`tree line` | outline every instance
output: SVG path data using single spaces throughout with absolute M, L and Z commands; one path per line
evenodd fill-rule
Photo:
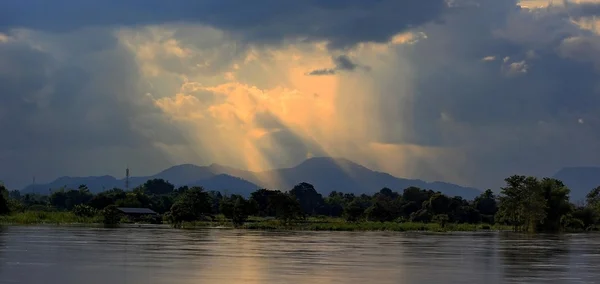
M 238 195 L 229 195 L 216 191 L 207 191 L 200 187 L 177 187 L 163 179 L 152 179 L 130 191 L 116 188 L 93 195 L 84 184 L 74 189 L 61 188 L 53 191 L 50 195 L 26 194 L 0 187 L 0 214 L 40 210 L 70 211 L 81 216 L 103 215 L 107 223 L 119 222 L 115 216 L 117 207 L 149 208 L 161 214 L 165 220 L 174 224 L 212 219 L 221 213 L 235 225 L 242 225 L 250 216 L 271 217 L 287 224 L 303 220 L 311 216 L 325 216 L 343 218 L 348 222 L 402 222 L 439 223 L 442 227 L 449 223 L 490 224 L 509 225 L 516 231 L 553 231 L 594 229 L 598 223 L 600 215 L 600 186 L 591 190 L 585 203 L 577 205 L 570 202 L 569 197 L 570 189 L 559 180 L 548 178 L 539 179 L 534 177 L 515 175 L 505 179 L 506 185 L 500 189 L 499 195 L 488 189 L 473 200 L 466 200 L 458 196 L 452 197 L 431 190 L 410 187 L 397 192 L 385 187 L 373 195 L 363 194 L 359 195 L 334 191 L 326 196 L 321 195 L 310 183 L 300 183 L 287 192 L 276 190 L 260 189 L 252 192 L 248 198 Z

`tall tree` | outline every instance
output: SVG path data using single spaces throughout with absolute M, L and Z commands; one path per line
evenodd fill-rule
M 175 223 L 179 223 L 183 221 L 192 221 L 199 220 L 204 214 L 210 214 L 211 208 L 210 198 L 207 192 L 206 193 L 202 187 L 192 187 L 179 196 L 178 200 L 173 205 L 171 209 L 171 217 Z
M 143 187 L 145 193 L 149 195 L 163 195 L 173 193 L 174 189 L 175 191 L 175 186 L 167 181 L 166 181 L 162 179 L 152 179 L 145 182 L 142 187 Z
M 571 214 L 573 210 L 573 206 L 569 203 L 569 197 L 570 189 L 566 187 L 562 181 L 550 178 L 544 178 L 540 183 L 542 193 L 546 201 L 546 217 L 543 223 L 539 224 L 539 229 L 549 231 L 555 231 L 562 230 L 565 224 L 563 221 L 566 216 Z
M 546 201 L 544 197 L 541 185 L 537 178 L 517 175 L 514 175 L 505 179 L 506 187 L 503 187 L 499 198 L 500 202 L 499 214 L 502 220 L 506 223 L 513 226 L 514 230 L 535 231 L 539 223 L 544 221 L 546 217 Z
M 313 185 L 304 182 L 295 186 L 289 193 L 290 195 L 295 197 L 298 201 L 304 213 L 308 215 L 315 215 L 319 213 L 323 212 L 324 201 L 321 194 L 317 192 Z
M 475 198 L 474 203 L 475 209 L 476 209 L 483 215 L 492 215 L 496 214 L 497 210 L 498 210 L 497 205 L 496 197 L 491 189 L 487 189 L 484 193 Z

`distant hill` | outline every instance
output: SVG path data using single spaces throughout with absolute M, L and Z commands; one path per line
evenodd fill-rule
M 182 165 L 173 167 L 152 176 L 138 177 L 131 177 L 129 184 L 131 189 L 141 185 L 150 179 L 163 179 L 172 183 L 176 186 L 201 186 L 208 190 L 214 190 L 230 194 L 240 194 L 245 196 L 259 188 L 259 186 L 240 178 L 224 174 L 211 172 L 209 167 L 202 167 L 191 165 Z M 32 192 L 41 193 L 47 193 L 62 188 L 77 189 L 79 185 L 85 184 L 91 192 L 96 193 L 111 189 L 116 187 L 121 188 L 125 188 L 125 179 L 117 179 L 111 176 L 104 176 L 100 177 L 62 177 L 48 184 L 43 184 L 31 185 L 24 188 L 21 192 L 28 193 Z
M 312 183 L 320 193 L 327 194 L 334 190 L 347 193 L 362 194 L 372 194 L 384 187 L 399 191 L 412 186 L 439 191 L 450 196 L 461 196 L 470 200 L 481 193 L 478 189 L 466 187 L 444 182 L 426 182 L 422 180 L 398 178 L 386 173 L 374 171 L 363 166 L 346 159 L 323 157 L 309 159 L 294 167 L 258 172 L 253 172 L 215 164 L 207 166 L 198 166 L 189 164 L 174 166 L 152 176 L 130 177 L 130 188 L 139 186 L 149 179 L 161 178 L 170 182 L 177 186 L 202 186 L 208 190 L 215 190 L 230 194 L 240 194 L 247 196 L 259 187 L 273 189 L 288 190 L 298 183 L 305 182 Z M 100 177 L 62 177 L 48 184 L 38 184 L 33 189 L 30 185 L 22 190 L 26 192 L 46 193 L 50 189 L 57 189 L 63 187 L 76 188 L 81 184 L 86 184 L 92 192 L 98 192 L 116 187 L 123 188 L 125 183 L 124 179 L 117 179 L 111 176 L 102 176 Z
M 321 194 L 327 194 L 334 190 L 347 193 L 360 194 L 364 193 L 371 194 L 377 192 L 384 186 L 400 192 L 404 189 L 412 186 L 439 191 L 450 196 L 460 196 L 464 198 L 471 199 L 480 194 L 480 190 L 448 183 L 438 182 L 429 183 L 421 180 L 399 178 L 386 173 L 374 171 L 363 166 L 346 159 L 325 157 L 318 157 L 309 159 L 294 167 L 261 172 L 257 173 L 246 171 L 235 170 L 236 175 L 256 184 L 262 185 L 267 188 L 286 190 L 301 182 L 311 183 Z M 234 172 L 226 172 L 232 174 Z
M 594 188 L 600 186 L 600 167 L 567 167 L 569 168 L 564 168 L 557 172 L 553 177 L 562 181 L 571 189 L 571 193 L 570 200 L 576 202 L 585 200 L 585 196 Z
M 248 181 L 240 178 L 231 176 L 226 174 L 219 174 L 206 179 L 205 179 L 189 184 L 189 186 L 201 186 L 204 188 L 221 192 L 223 194 L 237 194 L 242 195 L 248 197 L 250 193 L 255 191 L 261 187 Z

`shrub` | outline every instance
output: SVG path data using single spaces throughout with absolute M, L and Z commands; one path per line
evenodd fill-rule
M 43 205 L 37 204 L 35 205 L 29 206 L 27 209 L 27 211 L 40 212 L 51 212 L 56 211 L 55 209 L 50 207 L 46 205 Z
M 96 209 L 91 207 L 92 206 L 84 205 L 75 205 L 72 211 L 76 216 L 83 217 L 92 217 L 96 215 L 97 214 L 97 210 Z
M 103 223 L 106 225 L 115 225 L 119 224 L 121 218 L 121 214 L 120 212 L 115 205 L 110 205 L 108 206 L 102 210 L 103 219 Z

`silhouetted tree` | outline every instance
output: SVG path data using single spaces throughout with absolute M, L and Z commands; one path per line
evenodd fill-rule
M 497 213 L 498 209 L 496 197 L 491 189 L 488 189 L 483 193 L 474 199 L 474 207 L 482 214 L 482 219 L 485 223 L 492 224 L 494 223 L 494 215 Z
M 304 182 L 295 186 L 289 193 L 290 195 L 295 197 L 298 201 L 303 212 L 308 215 L 315 215 L 318 213 L 323 212 L 324 201 L 321 194 L 316 191 L 313 185 Z
M 377 221 L 381 222 L 392 221 L 394 218 L 393 212 L 391 211 L 387 202 L 383 201 L 376 201 L 374 204 L 365 210 L 365 213 L 367 217 L 370 221 Z
M 542 222 L 538 224 L 538 229 L 546 231 L 557 231 L 562 230 L 569 224 L 574 222 L 571 215 L 573 208 L 569 201 L 569 196 L 570 190 L 564 185 L 562 181 L 550 178 L 544 178 L 540 183 L 543 196 L 546 201 L 545 211 L 545 218 Z
M 363 214 L 365 210 L 365 209 L 358 200 L 353 200 L 352 202 L 348 203 L 348 204 L 344 209 L 344 215 L 346 220 L 350 222 L 354 222 L 358 221 Z
M 540 182 L 534 177 L 530 177 L 515 175 L 505 179 L 507 186 L 502 188 L 501 197 L 500 195 L 499 217 L 506 223 L 513 226 L 514 230 L 534 231 L 539 223 L 543 221 L 546 217 L 546 202 Z
M 164 195 L 173 193 L 175 189 L 175 186 L 167 181 L 166 181 L 162 179 L 152 179 L 147 181 L 142 185 L 142 186 L 144 193 L 148 194 L 149 195 Z
M 256 203 L 257 209 L 257 216 L 276 216 L 276 206 L 272 199 L 277 197 L 282 193 L 276 190 L 260 189 L 251 193 L 251 199 Z
M 269 198 L 269 203 L 268 208 L 275 211 L 275 217 L 280 220 L 287 224 L 300 219 L 305 218 L 300 204 L 296 198 L 288 194 L 279 191 L 275 191 Z
M 106 225 L 115 225 L 120 223 L 121 216 L 121 212 L 119 211 L 115 205 L 110 205 L 108 206 L 102 210 L 103 222 Z
M 98 213 L 96 209 L 90 206 L 86 205 L 79 204 L 74 207 L 72 211 L 76 216 L 85 217 L 90 217 L 94 216 Z
M 211 212 L 211 207 L 209 195 L 200 187 L 192 187 L 181 194 L 173 205 L 170 212 L 172 220 L 176 223 L 187 221 L 193 221 L 201 219 L 201 217 Z
M 224 198 L 220 206 L 222 212 L 226 218 L 230 219 L 235 226 L 238 226 L 244 224 L 253 208 L 251 203 L 239 195 L 233 195 L 229 198 Z
M 8 196 L 9 194 L 7 189 L 2 185 L 0 185 L 0 215 L 10 214 L 10 210 L 8 200 Z

